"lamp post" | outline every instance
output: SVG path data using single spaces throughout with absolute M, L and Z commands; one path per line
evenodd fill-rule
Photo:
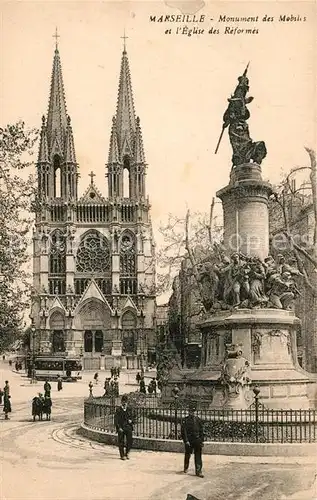
M 178 415 L 177 416 L 178 410 L 178 401 L 180 389 L 179 388 L 176 384 L 171 391 L 174 398 L 174 409 L 175 427 L 175 439 L 177 439 L 177 435 L 178 429 L 177 421 Z
M 140 361 L 141 377 L 144 377 L 144 318 L 143 309 L 141 312 L 141 321 L 140 340 Z
M 34 364 L 35 360 L 35 329 L 34 324 L 33 322 L 31 327 L 32 337 L 32 365 L 31 380 L 31 384 L 35 383 L 35 376 L 34 378 L 35 372 Z
M 258 439 L 259 423 L 259 414 L 258 416 L 259 408 L 259 398 L 260 390 L 258 386 L 255 386 L 253 389 L 254 396 L 255 402 L 255 431 L 256 443 L 258 443 Z

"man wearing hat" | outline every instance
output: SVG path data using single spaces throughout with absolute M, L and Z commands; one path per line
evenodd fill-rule
M 189 413 L 187 417 L 183 420 L 181 431 L 182 438 L 184 442 L 185 446 L 184 467 L 184 473 L 187 473 L 189 465 L 190 457 L 194 450 L 195 468 L 196 476 L 203 478 L 202 469 L 202 457 L 201 457 L 204 438 L 203 429 L 203 424 L 200 418 L 195 415 L 196 406 L 194 402 L 189 403 Z
M 126 395 L 123 395 L 121 401 L 121 405 L 116 411 L 114 419 L 115 424 L 118 435 L 118 444 L 120 456 L 121 460 L 129 459 L 129 453 L 131 449 L 132 445 L 132 441 L 133 421 L 131 411 L 128 407 L 127 403 L 128 399 Z M 126 448 L 126 451 L 123 449 Z

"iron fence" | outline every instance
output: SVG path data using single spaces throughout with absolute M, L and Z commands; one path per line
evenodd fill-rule
M 316 410 L 273 410 L 264 408 L 256 399 L 252 406 L 246 410 L 212 410 L 204 409 L 196 411 L 196 415 L 203 420 L 205 441 L 230 442 L 287 443 L 311 443 L 316 442 Z M 181 422 L 187 414 L 187 410 L 174 404 L 167 407 L 154 406 L 155 397 L 151 402 L 141 407 L 132 407 L 134 427 L 133 436 L 147 438 L 174 439 L 181 440 Z M 90 398 L 86 400 L 84 406 L 84 424 L 93 429 L 108 432 L 115 432 L 114 419 L 115 410 L 120 403 L 119 399 L 111 400 L 104 398 Z

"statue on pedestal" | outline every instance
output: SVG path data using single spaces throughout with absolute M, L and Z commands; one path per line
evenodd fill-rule
M 224 131 L 228 126 L 230 142 L 233 150 L 232 162 L 233 167 L 248 163 L 252 161 L 259 165 L 266 156 L 267 152 L 265 144 L 262 140 L 255 142 L 251 139 L 247 122 L 250 116 L 250 113 L 246 106 L 253 101 L 253 97 L 246 95 L 249 90 L 249 80 L 247 76 L 248 65 L 242 75 L 238 79 L 238 84 L 232 96 L 228 99 L 229 105 L 223 116 L 223 125 L 222 130 L 215 153 L 216 154 Z

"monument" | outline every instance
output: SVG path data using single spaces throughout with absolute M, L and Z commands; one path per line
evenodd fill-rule
M 308 373 L 301 369 L 297 360 L 296 332 L 301 325 L 293 310 L 294 301 L 299 292 L 296 282 L 299 270 L 278 257 L 274 259 L 269 253 L 269 235 L 268 202 L 273 192 L 272 186 L 262 179 L 261 164 L 267 153 L 265 142 L 251 140 L 247 119 L 251 116 L 247 106 L 254 100 L 249 95 L 248 67 L 238 79 L 238 84 L 233 94 L 228 100 L 228 107 L 223 117 L 223 127 L 217 147 L 217 151 L 224 132 L 227 128 L 232 149 L 232 165 L 229 184 L 216 193 L 223 205 L 224 223 L 223 245 L 215 245 L 209 257 L 199 264 L 197 281 L 200 288 L 202 301 L 205 308 L 204 318 L 199 326 L 202 333 L 202 346 L 201 367 L 194 373 L 185 375 L 179 368 L 171 372 L 169 382 L 163 389 L 163 398 L 167 401 L 172 399 L 171 388 L 178 384 L 182 398 L 196 400 L 211 408 L 248 408 L 253 401 L 251 385 L 257 385 L 261 392 L 261 400 L 267 408 L 289 409 L 308 409 L 307 385 L 312 382 Z

